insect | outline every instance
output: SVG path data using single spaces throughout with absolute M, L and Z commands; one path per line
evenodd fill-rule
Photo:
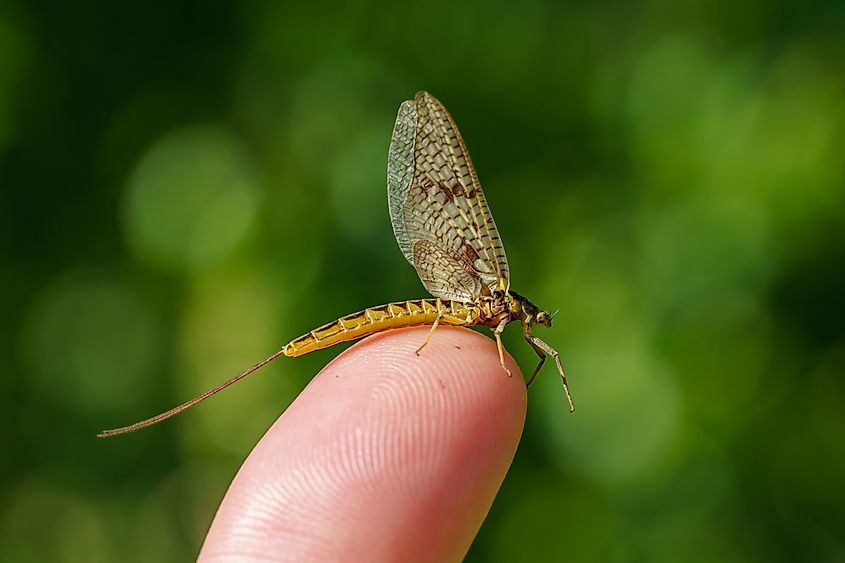
M 424 91 L 401 104 L 394 127 L 388 157 L 388 202 L 393 231 L 404 256 L 416 270 L 424 286 L 435 297 L 386 304 L 348 315 L 293 340 L 268 358 L 216 387 L 168 411 L 129 426 L 104 431 L 97 436 L 109 437 L 134 431 L 168 419 L 224 389 L 281 356 L 294 357 L 391 328 L 430 324 L 431 328 L 416 353 L 420 354 L 440 324 L 456 326 L 486 326 L 494 331 L 501 367 L 510 376 L 504 360 L 501 335 L 508 322 L 519 321 L 525 338 L 540 359 L 526 385 L 532 384 L 548 355 L 553 356 L 572 412 L 574 405 L 558 352 L 531 333 L 534 325 L 551 326 L 553 316 L 510 288 L 509 269 L 503 245 L 463 140 L 451 115 L 435 97 Z

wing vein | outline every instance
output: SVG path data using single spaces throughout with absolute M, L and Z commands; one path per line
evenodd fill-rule
M 435 296 L 460 301 L 474 301 L 484 294 L 509 289 L 509 271 L 503 246 L 464 142 L 452 117 L 438 100 L 426 92 L 419 92 L 415 99 L 404 102 L 399 110 L 389 152 L 388 181 L 389 208 L 395 235 L 403 253 L 416 269 L 425 287 Z

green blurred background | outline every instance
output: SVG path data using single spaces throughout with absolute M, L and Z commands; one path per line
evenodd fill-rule
M 396 109 L 419 89 L 431 90 L 451 110 L 465 136 L 507 248 L 515 289 L 560 315 L 542 336 L 562 352 L 579 409 L 569 416 L 555 369 L 547 367 L 531 391 L 525 436 L 504 487 L 468 556 L 470 561 L 845 562 L 845 334 L 842 317 L 845 280 L 845 51 L 843 2 L 653 2 L 580 4 L 545 2 L 470 4 L 437 0 L 420 3 L 199 3 L 23 2 L 0 3 L 0 205 L 3 455 L 0 495 L 0 559 L 7 561 L 181 561 L 193 558 L 229 481 L 260 435 L 338 348 L 278 363 L 184 416 L 130 437 L 101 442 L 94 433 L 159 412 L 241 370 L 312 327 L 369 305 L 426 294 L 392 238 L 385 193 L 386 155 Z M 512 326 L 505 343 L 526 371 L 534 365 L 533 353 Z

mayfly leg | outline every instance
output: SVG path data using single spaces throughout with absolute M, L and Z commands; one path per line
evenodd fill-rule
M 506 367 L 504 359 L 504 351 L 503 344 L 501 339 L 501 335 L 505 328 L 509 320 L 510 319 L 504 318 L 498 325 L 494 330 L 494 335 L 496 340 L 500 362 L 501 365 L 509 377 L 513 377 L 511 371 Z
M 546 360 L 547 356 L 544 351 L 531 340 L 532 336 L 531 334 L 526 334 L 526 339 L 540 359 L 532 374 L 526 384 L 526 387 L 530 387 L 530 386 L 540 371 Z
M 418 357 L 423 348 L 427 345 L 434 333 L 438 325 L 440 320 L 443 316 L 443 312 L 439 312 L 433 323 L 431 328 L 426 337 L 420 346 L 415 352 Z
M 558 352 L 546 343 L 537 337 L 532 335 L 526 335 L 526 339 L 532 344 L 532 347 L 538 348 L 547 354 L 553 357 L 561 377 L 563 385 L 570 407 L 570 412 L 574 412 L 574 403 L 569 388 L 567 380 Z M 535 376 L 532 376 L 532 381 Z

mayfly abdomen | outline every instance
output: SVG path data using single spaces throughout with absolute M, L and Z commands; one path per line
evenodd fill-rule
M 459 302 L 437 299 L 422 299 L 391 303 L 367 309 L 344 317 L 315 329 L 289 343 L 284 350 L 284 355 L 294 357 L 331 346 L 337 343 L 352 340 L 387 329 L 428 324 L 432 324 L 439 317 L 442 324 L 458 326 L 475 324 L 478 314 L 477 308 Z

